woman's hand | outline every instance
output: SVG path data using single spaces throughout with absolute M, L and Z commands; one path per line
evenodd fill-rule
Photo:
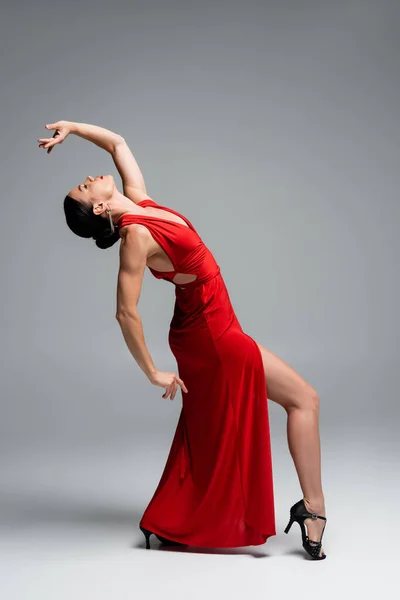
M 38 139 L 39 147 L 46 148 L 49 155 L 55 145 L 62 143 L 71 132 L 72 130 L 72 123 L 65 121 L 59 121 L 52 124 L 45 124 L 46 129 L 54 129 L 56 130 L 52 138 L 42 138 Z
M 150 382 L 154 385 L 167 388 L 162 397 L 167 399 L 170 394 L 170 399 L 173 400 L 175 396 L 177 391 L 178 385 L 182 388 L 183 391 L 188 392 L 188 391 L 183 381 L 176 373 L 171 372 L 167 372 L 155 371 L 157 372 L 150 377 Z

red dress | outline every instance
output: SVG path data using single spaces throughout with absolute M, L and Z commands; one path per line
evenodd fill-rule
M 234 311 L 220 268 L 189 220 L 175 210 L 158 204 L 149 198 L 138 205 L 158 207 L 181 217 L 188 226 L 159 217 L 123 214 L 118 223 L 119 228 L 134 223 L 145 225 L 172 261 L 175 271 L 161 272 L 148 267 L 155 277 L 172 282 L 175 287 L 175 304 L 168 337 L 169 345 L 177 363 L 179 376 L 183 380 L 189 392 L 182 392 L 182 408 L 168 457 L 158 485 L 140 521 L 141 526 L 163 537 L 189 545 L 212 548 L 235 547 L 264 544 L 270 536 L 276 535 L 267 391 L 261 353 L 255 341 L 243 331 Z M 195 281 L 180 285 L 171 281 L 177 273 L 198 274 Z

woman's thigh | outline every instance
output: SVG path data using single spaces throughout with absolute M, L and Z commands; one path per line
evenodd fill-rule
M 287 411 L 293 408 L 305 407 L 307 405 L 317 406 L 319 401 L 317 393 L 311 385 L 298 373 L 288 364 L 273 353 L 260 344 L 256 342 L 261 352 L 264 368 L 268 398 L 284 407 Z

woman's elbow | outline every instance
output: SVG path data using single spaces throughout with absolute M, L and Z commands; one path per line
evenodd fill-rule
M 113 148 L 115 150 L 116 147 L 121 144 L 125 144 L 126 143 L 125 138 L 121 135 L 117 133 L 115 133 Z
M 118 322 L 129 320 L 135 320 L 140 321 L 140 316 L 136 308 L 121 308 L 116 311 L 115 317 Z

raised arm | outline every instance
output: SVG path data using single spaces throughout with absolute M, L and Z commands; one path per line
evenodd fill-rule
M 120 135 L 101 127 L 80 123 L 72 123 L 72 133 L 91 141 L 109 152 L 112 156 L 115 165 L 121 177 L 123 186 L 123 194 L 135 202 L 139 202 L 142 198 L 143 194 L 147 195 L 144 179 L 138 164 L 124 138 Z
M 52 151 L 53 146 L 57 144 L 62 143 L 69 134 L 74 134 L 95 144 L 111 154 L 115 165 L 121 177 L 123 186 L 123 193 L 135 203 L 140 202 L 147 194 L 144 179 L 138 164 L 124 138 L 120 135 L 102 127 L 90 124 L 67 121 L 60 121 L 46 125 L 46 129 L 56 129 L 53 138 L 38 138 L 39 146 L 46 149 L 48 154 Z
M 138 164 L 124 138 L 121 137 L 117 142 L 112 153 L 112 157 L 116 167 L 121 177 L 123 185 L 123 194 L 136 203 L 143 199 L 143 195 L 147 195 L 147 193 L 144 179 Z

